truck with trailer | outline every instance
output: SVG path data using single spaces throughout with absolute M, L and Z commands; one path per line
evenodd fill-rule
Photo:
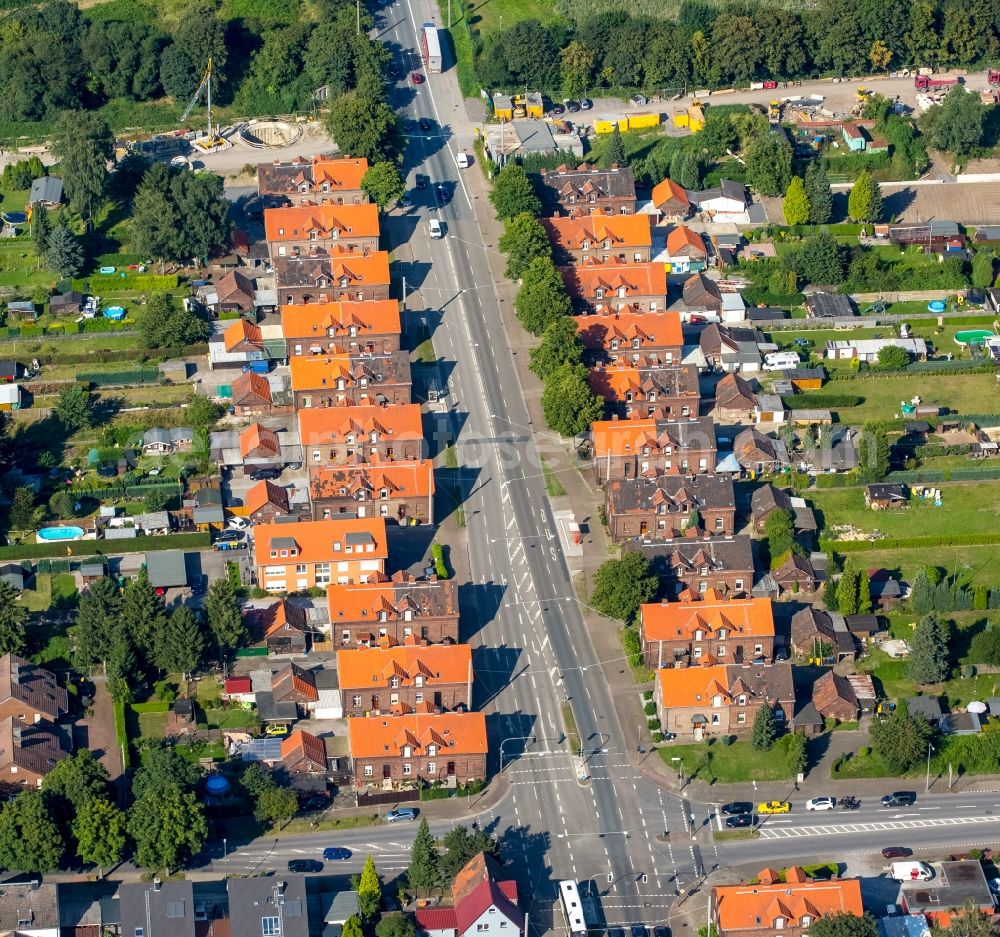
M 929 75 L 917 74 L 914 78 L 914 86 L 917 91 L 940 91 L 948 89 L 960 83 L 957 77 L 936 77 Z
M 427 71 L 433 73 L 440 73 L 442 69 L 442 58 L 440 40 L 438 29 L 434 23 L 424 23 L 421 28 L 420 40 L 421 54 L 424 66 Z

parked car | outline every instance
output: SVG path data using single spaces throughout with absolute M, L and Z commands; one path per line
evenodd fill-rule
M 720 806 L 720 813 L 725 816 L 730 816 L 752 812 L 754 805 L 750 802 L 731 802 Z
M 592 101 L 586 97 L 580 99 L 579 103 L 581 110 L 588 110 L 592 108 Z
M 827 796 L 812 798 L 806 802 L 805 806 L 808 811 L 830 810 L 834 809 L 836 802 L 836 798 Z
M 393 63 L 389 65 L 388 72 L 390 76 L 394 79 L 398 79 L 401 75 L 401 70 L 397 64 Z
M 323 859 L 327 861 L 346 861 L 350 859 L 352 854 L 350 850 L 343 847 L 326 847 L 323 851 Z
M 325 809 L 330 806 L 330 799 L 321 795 L 315 795 L 306 799 L 303 803 L 301 809 L 305 811 L 316 811 Z
M 414 182 L 416 189 L 420 190 L 424 190 L 427 185 L 427 177 L 421 174 L 416 174 L 414 178 L 416 182 Z
M 580 104 L 576 101 L 571 100 L 567 99 L 564 103 L 566 111 L 570 113 L 578 113 L 581 109 Z
M 647 937 L 647 932 L 645 926 L 641 925 L 632 925 L 630 929 L 631 937 Z
M 884 807 L 904 807 L 911 806 L 915 803 L 917 796 L 915 792 L 895 792 L 881 797 L 881 805 Z
M 565 113 L 565 108 L 560 104 L 554 103 L 550 110 L 551 115 L 560 116 Z
M 220 532 L 216 535 L 216 543 L 238 542 L 243 540 L 246 534 L 240 529 L 228 529 Z
M 322 861 L 310 859 L 294 859 L 289 861 L 287 867 L 289 872 L 296 873 L 318 873 L 323 871 L 324 865 Z
M 771 801 L 767 802 L 763 802 L 757 805 L 757 812 L 762 815 L 783 814 L 789 813 L 791 808 L 790 803 L 786 801 Z
M 267 726 L 264 730 L 264 734 L 268 736 L 284 736 L 288 734 L 289 728 L 287 724 L 273 724 Z
M 228 518 L 226 526 L 236 531 L 241 531 L 245 530 L 250 526 L 249 522 L 246 518 L 239 516 L 235 516 Z
M 881 853 L 884 859 L 898 859 L 911 857 L 913 853 L 911 848 L 899 846 L 890 846 L 882 849 Z
M 274 467 L 268 467 L 252 471 L 249 475 L 250 480 L 254 481 L 269 480 L 273 481 L 279 479 L 282 473 L 282 468 Z
M 413 808 L 403 807 L 401 808 L 394 808 L 386 813 L 383 818 L 384 822 L 391 823 L 417 819 L 417 811 Z
M 726 828 L 739 828 L 752 827 L 755 819 L 753 813 L 744 813 L 726 817 L 725 824 Z

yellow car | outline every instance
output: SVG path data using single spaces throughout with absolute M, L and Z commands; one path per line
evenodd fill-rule
M 785 801 L 770 801 L 761 803 L 757 805 L 757 812 L 762 815 L 775 814 L 782 814 L 790 812 L 790 803 Z
M 268 736 L 283 736 L 288 734 L 289 730 L 288 726 L 284 724 L 272 724 L 265 727 L 264 734 Z

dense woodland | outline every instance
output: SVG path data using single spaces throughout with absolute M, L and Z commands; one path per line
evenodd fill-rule
M 679 89 L 720 85 L 766 78 L 785 80 L 824 75 L 846 76 L 916 66 L 972 66 L 997 55 L 1000 48 L 1000 5 L 993 0 L 826 0 L 807 5 L 740 2 L 714 4 L 685 0 L 675 21 L 618 10 L 600 12 L 598 4 L 586 3 L 564 12 L 566 18 L 546 26 L 536 20 L 524 20 L 490 35 L 477 35 L 474 11 L 470 18 L 478 79 L 486 87 L 535 87 L 573 97 L 607 88 Z M 664 3 L 664 16 L 677 8 Z

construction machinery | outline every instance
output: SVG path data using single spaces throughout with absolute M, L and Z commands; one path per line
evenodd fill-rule
M 863 103 L 870 97 L 873 91 L 864 86 L 859 86 L 855 94 L 856 101 Z
M 958 77 L 934 77 L 930 75 L 925 75 L 919 74 L 914 77 L 914 86 L 917 91 L 943 91 L 960 83 Z
M 1000 68 L 990 68 L 988 71 L 988 84 L 992 87 L 1000 86 Z
M 208 152 L 221 145 L 226 143 L 213 127 L 212 118 L 212 59 L 209 57 L 204 75 L 198 87 L 180 118 L 181 124 L 185 122 L 200 99 L 204 91 L 206 93 L 207 113 L 207 135 L 194 141 L 194 146 L 204 152 Z
M 780 100 L 772 99 L 769 104 L 768 115 L 770 122 L 780 122 L 781 116 L 782 104 Z

